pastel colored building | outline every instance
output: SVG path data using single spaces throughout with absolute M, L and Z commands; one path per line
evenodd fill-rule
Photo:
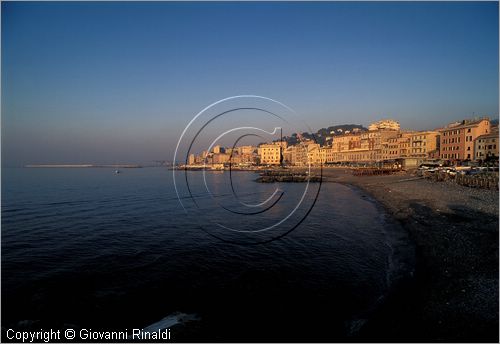
M 387 119 L 383 120 L 381 120 L 373 123 L 369 125 L 369 131 L 384 130 L 396 130 L 396 131 L 400 130 L 400 126 L 399 122 L 393 120 Z
M 498 143 L 499 139 L 498 132 L 490 133 L 491 134 L 482 135 L 476 138 L 475 143 L 474 155 L 475 160 L 485 160 L 489 158 L 499 158 L 499 150 Z
M 435 156 L 435 151 L 439 149 L 439 141 L 440 137 L 439 132 L 435 131 L 419 131 L 421 132 L 416 132 L 411 135 L 410 147 L 409 156 L 417 158 L 431 158 Z
M 489 134 L 491 125 L 488 118 L 480 118 L 482 119 L 464 120 L 461 122 L 453 123 L 440 130 L 440 146 L 441 158 L 447 160 L 470 160 L 474 159 L 474 155 L 475 141 L 479 136 Z
M 381 160 L 393 160 L 410 156 L 411 139 L 414 133 L 412 132 L 399 132 L 396 136 L 387 138 L 387 139 L 382 145 L 382 155 Z
M 281 143 L 276 141 L 276 143 L 266 144 L 261 144 L 258 149 L 258 154 L 260 158 L 260 164 L 265 165 L 280 165 L 281 161 L 281 154 L 282 147 L 286 150 L 286 142 Z

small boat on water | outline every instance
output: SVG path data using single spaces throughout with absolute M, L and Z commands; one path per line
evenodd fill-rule
M 119 170 L 115 170 L 114 172 L 115 174 L 119 174 L 121 172 Z

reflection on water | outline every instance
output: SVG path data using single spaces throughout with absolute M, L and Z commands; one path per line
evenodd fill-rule
M 200 220 L 206 223 L 207 218 L 187 215 L 179 203 L 173 187 L 171 172 L 160 168 L 126 169 L 118 176 L 108 169 L 3 169 L 2 177 L 2 327 L 74 327 L 106 330 L 145 327 L 176 312 L 195 314 L 199 320 L 177 331 L 178 338 L 213 340 L 332 340 L 345 337 L 358 320 L 367 317 L 387 290 L 392 274 L 400 273 L 399 257 L 394 257 L 394 247 L 403 247 L 407 240 L 397 226 L 386 219 L 380 208 L 371 200 L 350 187 L 332 183 L 324 183 L 313 211 L 296 230 L 279 240 L 264 245 L 248 246 L 228 244 L 210 236 L 200 229 Z M 232 174 L 238 195 L 246 202 L 259 202 L 272 194 L 277 186 L 286 191 L 287 195 L 301 194 L 302 184 L 259 184 L 252 181 L 257 176 L 249 171 Z M 242 229 L 249 224 L 240 217 L 227 217 L 215 202 L 203 205 L 204 213 L 214 220 L 223 216 L 225 223 Z M 224 203 L 227 192 L 227 173 L 206 175 L 220 203 Z M 296 200 L 291 196 L 269 211 L 270 220 L 282 217 Z M 189 172 L 196 181 L 202 172 Z M 255 222 L 266 226 L 265 220 L 261 219 Z M 234 206 L 234 198 L 227 205 Z

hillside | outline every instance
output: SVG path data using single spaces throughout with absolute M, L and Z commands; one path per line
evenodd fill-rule
M 283 137 L 283 140 L 286 141 L 288 145 L 294 145 L 298 143 L 300 136 L 304 140 L 311 139 L 311 140 L 315 139 L 320 145 L 324 145 L 327 137 L 331 137 L 336 135 L 340 135 L 346 132 L 346 131 L 351 132 L 354 130 L 357 131 L 365 131 L 368 129 L 361 125 L 355 124 L 346 124 L 342 125 L 329 126 L 328 128 L 320 128 L 317 132 L 313 133 L 309 133 L 305 132 L 300 134 L 295 133 L 290 136 Z

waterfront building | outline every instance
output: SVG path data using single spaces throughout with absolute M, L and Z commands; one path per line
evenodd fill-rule
M 230 163 L 233 165 L 239 165 L 243 162 L 242 161 L 240 153 L 239 155 L 236 149 L 234 149 L 229 153 L 227 149 L 226 152 L 226 153 L 229 157 L 228 163 Z
M 362 136 L 358 133 L 354 134 L 349 133 L 341 135 L 333 137 L 332 146 L 336 152 L 341 152 L 355 149 L 360 147 L 361 143 L 360 141 Z
M 229 162 L 230 156 L 229 154 L 223 153 L 214 153 L 212 156 L 212 163 L 215 164 L 224 164 Z
M 288 147 L 284 152 L 284 161 L 287 165 L 296 166 L 305 166 L 307 162 L 307 155 L 306 148 L 303 144 L 299 144 Z
M 474 159 L 474 142 L 479 136 L 489 134 L 490 132 L 490 122 L 488 118 L 479 118 L 481 119 L 465 120 L 450 124 L 446 127 L 439 130 L 440 134 L 440 150 L 442 159 L 451 160 L 470 160 Z
M 190 154 L 188 158 L 188 164 L 191 165 L 195 164 L 195 156 L 194 154 Z
M 202 155 L 197 155 L 196 157 L 195 155 L 195 160 L 194 164 L 197 165 L 204 164 L 204 159 Z
M 260 164 L 265 165 L 280 165 L 281 161 L 281 148 L 286 149 L 286 142 L 275 142 L 268 144 L 261 144 L 258 149 L 258 154 L 260 158 Z
M 326 152 L 325 147 L 322 147 L 318 144 L 311 140 L 301 142 L 296 145 L 288 147 L 284 152 L 284 160 L 287 165 L 299 166 L 303 166 L 316 165 L 324 164 L 326 160 Z
M 312 165 L 317 166 L 325 163 L 326 157 L 326 151 L 318 144 L 313 142 L 309 142 L 305 144 L 306 148 L 307 156 L 307 165 Z
M 492 158 L 499 158 L 499 152 L 498 141 L 499 139 L 498 132 L 482 135 L 476 138 L 475 142 L 474 157 L 475 160 L 484 160 Z
M 392 160 L 409 157 L 410 155 L 410 151 L 411 139 L 414 133 L 412 132 L 399 132 L 395 135 L 387 138 L 387 139 L 382 145 L 382 153 L 381 160 Z
M 283 151 L 283 160 L 284 164 L 291 166 L 295 165 L 294 164 L 293 162 L 294 156 L 294 152 L 296 145 L 287 147 L 287 149 Z
M 253 154 L 255 152 L 256 148 L 257 147 L 251 146 L 239 146 L 241 147 L 236 147 L 236 149 L 238 152 L 238 153 L 242 155 L 247 154 Z
M 252 165 L 257 163 L 257 147 L 253 146 L 247 146 L 243 146 L 235 147 L 231 150 L 232 154 L 231 163 L 234 164 L 248 165 Z M 226 154 L 228 151 L 226 148 Z
M 364 143 L 362 141 L 362 146 L 370 152 L 365 152 L 367 158 L 369 162 L 374 161 L 378 161 L 383 159 L 382 152 L 383 147 L 384 143 L 393 138 L 397 137 L 399 132 L 397 130 L 389 129 L 381 129 L 383 130 L 371 131 L 362 134 L 361 138 Z
M 392 130 L 373 130 L 366 132 L 351 133 L 335 136 L 333 139 L 332 146 L 324 148 L 325 152 L 325 159 L 327 163 L 357 162 L 364 163 L 369 163 L 376 162 L 383 159 L 383 149 L 388 140 L 397 136 L 398 131 Z
M 431 158 L 431 151 L 433 156 L 435 156 L 435 151 L 439 149 L 439 132 L 435 131 L 420 131 L 412 134 L 411 137 L 409 156 L 416 158 L 422 158 L 424 159 Z

